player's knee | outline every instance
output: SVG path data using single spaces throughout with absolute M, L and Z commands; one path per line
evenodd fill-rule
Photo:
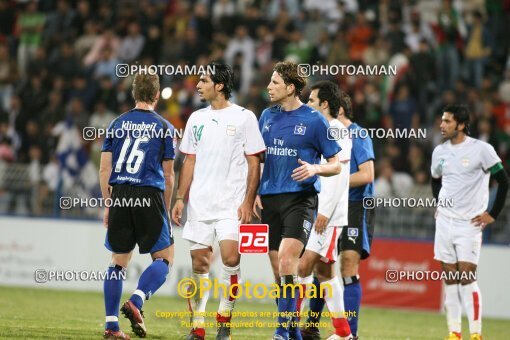
M 358 273 L 358 263 L 352 259 L 348 258 L 342 258 L 341 263 L 341 276 L 344 277 L 356 276 Z
M 470 284 L 476 281 L 477 280 L 471 279 L 462 279 L 461 281 L 460 279 L 460 284 L 463 286 Z
M 308 273 L 306 269 L 307 269 L 306 266 L 301 263 L 300 263 L 298 267 L 298 276 L 301 277 L 306 277 L 310 275 L 310 273 Z
M 446 279 L 445 282 L 446 285 L 452 285 L 460 283 L 456 280 Z
M 209 272 L 209 259 L 205 256 L 194 256 L 192 259 L 192 267 L 194 272 L 200 274 L 204 274 Z
M 289 257 L 281 257 L 279 261 L 279 266 L 280 272 L 286 272 L 284 273 L 290 272 L 294 263 L 293 259 Z
M 240 262 L 240 257 L 238 256 L 232 255 L 234 256 L 229 256 L 224 258 L 222 261 L 225 266 L 230 267 L 236 267 Z
M 319 282 L 323 282 L 328 281 L 331 279 L 333 278 L 329 276 L 331 275 L 325 275 L 325 274 L 321 272 L 318 272 L 315 274 Z

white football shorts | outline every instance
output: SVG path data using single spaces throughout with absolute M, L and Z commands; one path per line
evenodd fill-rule
M 466 262 L 478 264 L 481 249 L 482 239 L 482 229 L 474 224 L 469 220 L 463 220 L 447 217 L 442 214 L 437 214 L 436 221 L 436 226 L 434 246 L 434 259 L 451 264 L 459 262 Z
M 235 219 L 219 219 L 221 220 L 201 221 L 187 221 L 184 227 L 182 237 L 191 242 L 191 250 L 208 248 L 213 246 L 214 239 L 216 238 L 218 242 L 225 240 L 233 240 L 238 241 L 239 221 Z
M 328 263 L 333 263 L 337 261 L 338 257 L 338 250 L 337 244 L 339 239 L 341 235 L 342 227 L 329 226 L 324 230 L 322 234 L 318 234 L 315 230 L 315 226 L 311 229 L 311 234 L 309 238 L 306 246 L 306 250 L 312 251 L 320 255 L 323 262 Z

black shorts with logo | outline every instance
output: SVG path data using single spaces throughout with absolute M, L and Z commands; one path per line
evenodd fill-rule
M 165 206 L 163 192 L 155 187 L 141 186 L 133 186 L 125 184 L 113 185 L 111 197 L 113 202 L 127 202 L 132 203 L 121 206 L 111 206 L 109 209 L 108 228 L 105 243 L 106 248 L 115 253 L 128 253 L 133 250 L 136 244 L 138 244 L 140 253 L 153 253 L 157 251 L 163 250 L 174 243 L 172 229 Z
M 342 229 L 341 237 L 338 242 L 338 251 L 340 252 L 346 250 L 354 250 L 360 254 L 361 259 L 365 259 L 369 257 L 374 230 L 374 218 L 375 216 L 374 209 L 364 209 L 362 201 L 349 201 L 348 212 L 348 226 L 343 228 Z
M 269 225 L 269 250 L 278 250 L 281 242 L 283 238 L 292 238 L 300 240 L 306 246 L 310 233 L 312 227 L 316 218 L 318 205 L 318 197 L 316 192 L 298 192 L 296 193 L 287 193 L 261 196 L 261 200 L 263 208 L 261 217 L 262 223 Z

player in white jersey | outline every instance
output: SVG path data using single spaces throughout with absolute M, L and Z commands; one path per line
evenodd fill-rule
M 260 154 L 266 150 L 254 113 L 228 101 L 233 85 L 233 72 L 229 65 L 213 63 L 214 73 L 201 76 L 197 88 L 202 101 L 211 103 L 208 107 L 194 112 L 188 120 L 179 150 L 186 155 L 180 174 L 175 205 L 172 211 L 172 218 L 179 226 L 184 206 L 184 197 L 189 188 L 189 199 L 187 209 L 187 219 L 183 232 L 183 238 L 189 240 L 193 271 L 193 279 L 199 288 L 200 281 L 208 279 L 214 238 L 218 239 L 223 265 L 221 280 L 229 292 L 232 286 L 240 281 L 240 255 L 238 251 L 238 228 L 240 223 L 250 223 L 252 216 L 252 208 L 258 187 L 260 175 Z M 209 291 L 196 293 L 191 305 L 193 316 L 193 328 L 187 339 L 205 339 L 204 315 Z M 216 320 L 218 325 L 217 339 L 230 339 L 230 319 L 235 301 L 234 296 L 226 296 L 222 294 Z
M 480 253 L 483 229 L 495 220 L 504 206 L 508 187 L 508 178 L 500 159 L 491 145 L 468 136 L 469 128 L 469 113 L 466 107 L 459 105 L 450 105 L 444 108 L 440 129 L 445 141 L 434 149 L 431 166 L 433 195 L 438 199 L 438 207 L 436 215 L 436 230 L 434 248 L 434 259 L 441 261 L 444 272 L 458 273 L 456 277 L 449 273 L 445 291 L 445 305 L 449 335 L 446 339 L 461 339 L 461 329 L 462 301 L 465 307 L 469 322 L 471 340 L 481 339 L 482 298 L 476 279 L 476 271 Z M 487 212 L 489 197 L 489 181 L 491 175 L 498 183 L 496 199 L 491 210 Z
M 336 332 L 328 339 L 344 339 L 351 336 L 350 327 L 344 313 L 343 288 L 335 273 L 334 264 L 338 259 L 337 244 L 343 227 L 348 225 L 348 210 L 349 174 L 352 142 L 345 126 L 337 119 L 340 108 L 340 93 L 337 85 L 330 81 L 322 81 L 312 85 L 308 105 L 322 114 L 329 121 L 328 138 L 336 140 L 342 149 L 338 154 L 339 160 L 342 164 L 342 171 L 337 175 L 329 177 L 321 177 L 321 183 L 322 189 L 319 195 L 318 215 L 306 246 L 305 251 L 299 262 L 298 274 L 299 280 L 303 287 L 304 296 L 306 296 L 306 289 L 312 285 L 314 267 L 319 282 L 326 287 L 331 287 L 331 291 L 324 291 L 324 298 L 332 317 L 332 322 Z M 301 311 L 304 304 L 304 298 L 298 300 L 298 311 Z M 323 158 L 322 163 L 327 162 Z

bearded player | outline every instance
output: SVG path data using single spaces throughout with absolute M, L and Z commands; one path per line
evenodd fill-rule
M 441 201 L 452 200 L 453 206 L 439 206 L 436 215 L 436 229 L 434 247 L 434 258 L 441 262 L 443 269 L 447 274 L 445 293 L 445 306 L 449 335 L 446 339 L 452 340 L 461 339 L 461 331 L 462 301 L 468 317 L 471 340 L 482 339 L 482 296 L 476 280 L 476 272 L 480 254 L 483 230 L 496 219 L 504 206 L 508 189 L 508 177 L 500 159 L 491 145 L 482 141 L 469 137 L 469 113 L 467 107 L 460 105 L 450 105 L 444 108 L 440 129 L 445 141 L 434 149 L 431 166 L 433 195 Z M 490 176 L 498 182 L 496 198 L 492 209 L 488 211 Z
M 240 255 L 238 251 L 238 229 L 240 223 L 250 223 L 252 216 L 252 210 L 259 182 L 260 172 L 260 154 L 266 150 L 254 113 L 229 101 L 233 85 L 233 72 L 229 65 L 213 63 L 214 73 L 201 75 L 197 88 L 202 101 L 211 103 L 208 107 L 194 112 L 188 120 L 179 150 L 186 155 L 180 174 L 175 204 L 172 213 L 173 220 L 180 225 L 184 204 L 184 197 L 189 188 L 189 198 L 186 223 L 183 232 L 183 238 L 189 240 L 193 271 L 192 278 L 198 288 L 201 280 L 209 280 L 209 268 L 213 253 L 212 248 L 215 237 L 219 243 L 222 262 L 221 282 L 227 287 L 226 292 L 231 292 L 231 286 L 240 282 Z M 204 315 L 209 293 L 207 291 L 196 294 L 192 305 L 193 327 L 187 339 L 205 339 Z M 230 321 L 235 299 L 224 292 L 221 297 L 216 320 L 218 325 L 217 339 L 230 339 Z

